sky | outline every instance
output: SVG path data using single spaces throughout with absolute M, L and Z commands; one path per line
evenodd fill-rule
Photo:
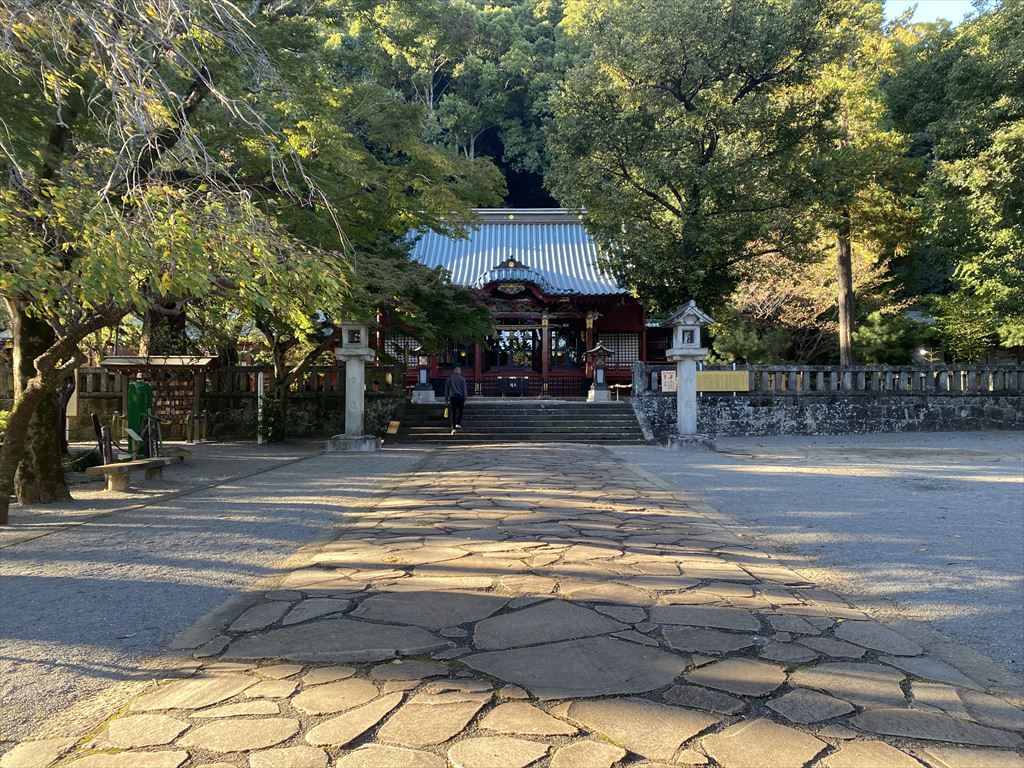
M 887 18 L 894 18 L 913 5 L 917 5 L 917 9 L 913 17 L 913 21 L 920 22 L 934 21 L 943 18 L 957 24 L 962 21 L 964 16 L 972 10 L 972 3 L 968 0 L 885 0 L 885 10 Z

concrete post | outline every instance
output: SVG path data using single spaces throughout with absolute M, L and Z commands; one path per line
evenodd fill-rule
M 364 425 L 365 417 L 365 360 L 360 357 L 351 357 L 345 360 L 346 391 L 345 400 L 345 436 L 350 437 L 362 437 L 365 433 Z
M 378 437 L 365 435 L 365 363 L 375 359 L 375 354 L 368 344 L 367 326 L 347 322 L 342 324 L 343 345 L 336 350 L 337 359 L 344 362 L 346 387 L 345 400 L 345 431 L 343 435 L 337 435 L 327 440 L 326 452 L 372 452 L 380 449 L 380 441 Z
M 689 437 L 697 434 L 697 418 L 696 357 L 688 356 L 677 360 L 677 432 L 680 437 Z
M 673 329 L 673 343 L 667 354 L 668 359 L 677 365 L 677 434 L 669 438 L 668 447 L 673 450 L 688 447 L 713 448 L 714 444 L 707 436 L 698 433 L 697 362 L 707 358 L 708 350 L 701 346 L 701 329 L 714 321 L 696 306 L 692 299 L 664 323 Z
M 412 392 L 411 397 L 411 402 L 415 404 L 433 404 L 435 401 L 435 393 L 432 385 L 429 380 L 429 359 L 422 347 L 418 347 L 414 352 L 417 356 L 417 383 Z

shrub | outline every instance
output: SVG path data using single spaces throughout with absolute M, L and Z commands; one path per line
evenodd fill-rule
M 784 328 L 773 328 L 766 330 L 760 330 L 739 312 L 731 309 L 726 309 L 719 313 L 721 319 L 708 329 L 713 338 L 709 362 L 713 364 L 726 364 L 735 362 L 743 364 L 768 364 L 782 362 L 791 343 L 790 333 Z
M 870 364 L 906 364 L 913 361 L 915 351 L 924 346 L 930 346 L 934 333 L 930 326 L 912 319 L 901 313 L 886 315 L 879 310 L 871 313 L 868 317 L 853 334 L 856 355 L 859 362 Z

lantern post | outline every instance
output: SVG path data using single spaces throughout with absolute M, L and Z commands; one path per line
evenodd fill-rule
M 379 450 L 380 446 L 379 438 L 365 434 L 365 363 L 375 360 L 375 353 L 369 345 L 368 325 L 346 321 L 342 325 L 342 346 L 336 349 L 336 358 L 345 363 L 345 434 L 335 435 L 327 441 L 327 452 L 370 452 Z
M 587 350 L 585 354 L 593 374 L 593 382 L 588 392 L 587 403 L 594 403 L 610 402 L 610 393 L 606 378 L 606 363 L 613 355 L 612 351 L 599 342 L 594 348 Z
M 707 357 L 709 349 L 702 347 L 701 329 L 714 322 L 712 318 L 699 309 L 691 299 L 663 324 L 672 328 L 672 346 L 667 352 L 667 359 L 676 363 L 677 371 L 677 434 L 669 438 L 669 448 L 675 448 L 687 445 L 703 445 L 708 443 L 708 437 L 698 434 L 698 425 L 697 388 L 696 383 L 697 363 Z
M 417 404 L 431 404 L 435 402 L 435 392 L 429 380 L 429 358 L 422 346 L 418 346 L 413 352 L 417 357 L 417 383 L 412 391 L 411 402 Z

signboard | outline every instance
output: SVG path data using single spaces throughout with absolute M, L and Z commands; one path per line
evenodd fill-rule
M 750 390 L 750 375 L 748 370 L 705 370 L 697 372 L 696 386 L 698 391 L 703 392 L 746 392 Z
M 674 371 L 663 371 L 661 374 L 661 390 L 664 392 L 677 392 L 677 373 Z

